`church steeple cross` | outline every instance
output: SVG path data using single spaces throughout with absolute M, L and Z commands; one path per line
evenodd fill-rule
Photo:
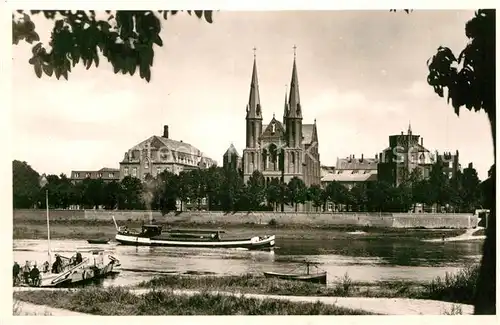
M 255 47 L 253 47 L 253 50 L 254 58 L 256 58 L 256 52 L 257 48 Z
M 294 54 L 294 59 L 296 56 L 296 49 L 297 49 L 296 45 L 293 46 Z

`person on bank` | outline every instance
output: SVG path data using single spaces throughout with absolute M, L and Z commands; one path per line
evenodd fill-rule
M 52 273 L 53 273 L 57 274 L 62 272 L 63 264 L 61 257 L 57 254 L 56 253 L 56 257 L 55 261 L 52 266 Z
M 49 270 L 50 266 L 48 261 L 45 261 L 42 266 L 42 271 L 45 273 L 49 272 Z
M 20 265 L 16 262 L 14 262 L 13 269 L 13 285 L 16 286 L 18 282 L 21 269 Z
M 35 286 L 39 286 L 40 284 L 40 272 L 38 268 L 37 267 L 36 262 L 30 272 L 30 276 L 32 285 Z
M 26 262 L 22 269 L 23 274 L 23 278 L 26 285 L 29 285 L 30 273 L 30 268 L 29 261 L 26 261 Z

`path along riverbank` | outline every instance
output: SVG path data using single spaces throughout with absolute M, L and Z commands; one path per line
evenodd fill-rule
M 295 296 L 270 295 L 260 294 L 243 294 L 220 291 L 210 291 L 209 294 L 215 294 L 260 299 L 272 299 L 303 303 L 309 302 L 310 303 L 320 302 L 324 304 L 333 305 L 346 308 L 363 310 L 370 313 L 389 315 L 441 315 L 453 313 L 458 313 L 464 315 L 473 315 L 473 305 L 452 303 L 440 301 L 402 298 L 376 298 L 354 297 L 329 297 Z M 42 312 L 46 311 L 52 315 L 61 315 L 66 311 L 60 309 L 37 305 L 24 303 L 23 307 L 28 309 L 26 312 Z M 202 293 L 201 291 L 193 290 L 172 290 L 173 294 L 178 295 L 194 295 Z M 14 288 L 14 292 L 25 291 L 54 290 L 68 290 L 66 289 L 24 288 Z M 139 295 L 146 293 L 152 289 L 131 289 L 130 292 Z M 67 315 L 82 315 L 84 314 L 68 311 Z

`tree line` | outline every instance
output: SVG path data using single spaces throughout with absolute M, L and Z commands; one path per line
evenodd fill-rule
M 326 210 L 364 212 L 407 212 L 415 208 L 418 203 L 426 207 L 437 206 L 442 207 L 447 212 L 472 212 L 483 205 L 483 195 L 476 170 L 471 166 L 460 171 L 450 179 L 443 171 L 443 166 L 438 162 L 433 165 L 428 179 L 424 179 L 417 169 L 411 172 L 398 187 L 382 181 L 356 184 L 350 188 L 341 183 L 334 181 L 323 187 L 319 185 L 306 186 L 302 180 L 295 177 L 286 184 L 275 178 L 267 182 L 261 172 L 255 171 L 245 184 L 239 171 L 217 167 L 184 171 L 177 175 L 166 171 L 155 177 L 148 175 L 144 181 L 128 176 L 119 181 L 104 182 L 100 179 L 85 179 L 75 184 L 65 175 L 48 175 L 46 187 L 41 188 L 39 183 L 40 175 L 26 163 L 14 160 L 13 165 L 13 208 L 45 208 L 45 196 L 47 191 L 50 208 L 68 209 L 76 206 L 87 209 L 99 208 L 110 209 L 147 209 L 160 210 L 165 213 L 182 209 L 187 205 L 192 209 L 204 209 L 214 211 L 280 211 L 282 206 L 288 205 L 297 210 L 299 205 L 309 202 L 316 211 Z

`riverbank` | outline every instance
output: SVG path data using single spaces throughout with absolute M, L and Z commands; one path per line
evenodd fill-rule
M 245 225 L 249 224 L 266 225 L 280 225 L 285 226 L 303 225 L 323 227 L 327 226 L 346 226 L 392 228 L 416 228 L 439 229 L 443 228 L 466 229 L 477 227 L 478 223 L 477 216 L 466 213 L 402 213 L 380 212 L 283 212 L 259 211 L 226 213 L 219 211 L 192 211 L 163 214 L 159 211 L 123 210 L 50 210 L 50 220 L 66 220 L 111 221 L 113 217 L 120 223 L 133 221 L 140 222 L 148 222 L 153 221 L 163 223 L 168 223 L 175 226 L 181 224 L 212 225 Z M 13 211 L 14 223 L 27 220 L 42 221 L 46 219 L 46 211 L 37 209 L 17 209 Z
M 464 233 L 454 237 L 451 237 L 439 239 L 425 239 L 425 241 L 434 242 L 453 242 L 466 241 L 483 240 L 487 239 L 484 233 L 484 228 L 482 227 L 478 227 L 475 229 L 467 229 Z
M 305 301 L 288 299 L 261 297 L 246 297 L 235 294 L 227 294 L 215 292 L 181 292 L 169 290 L 149 290 L 135 291 L 122 287 L 111 287 L 106 289 L 100 288 L 89 288 L 78 290 L 35 290 L 14 292 L 14 299 L 23 301 L 38 305 L 43 305 L 54 308 L 95 315 L 122 316 L 151 315 L 371 315 L 372 313 L 358 309 L 354 309 L 339 307 L 334 304 L 327 304 L 315 301 L 309 302 Z
M 106 288 L 87 288 L 78 290 L 21 288 L 14 292 L 14 299 L 27 303 L 28 311 L 44 310 L 44 315 L 78 315 L 86 314 L 93 315 L 131 316 L 136 315 L 468 315 L 473 313 L 472 305 L 431 300 L 402 298 L 370 297 L 308 296 L 301 296 L 249 293 L 215 290 L 182 290 L 166 288 L 142 289 L 134 289 L 122 287 L 110 287 Z
M 387 228 L 341 225 L 320 226 L 306 225 L 285 225 L 247 224 L 239 225 L 209 224 L 201 226 L 197 224 L 181 224 L 174 224 L 174 227 L 182 228 L 225 229 L 229 232 L 243 236 L 259 234 L 275 234 L 278 239 L 326 239 L 332 239 L 332 230 L 344 234 L 346 238 L 353 238 L 369 240 L 397 238 L 404 239 L 433 239 L 445 237 L 454 237 L 465 233 L 466 229 L 427 229 L 419 228 L 413 229 Z M 116 229 L 112 221 L 88 220 L 80 220 L 55 220 L 50 222 L 51 239 L 65 239 L 114 238 Z M 47 239 L 47 234 L 46 220 L 14 220 L 13 229 L 13 239 Z M 120 224 L 126 225 L 131 229 L 137 229 L 141 227 L 142 221 L 131 221 Z M 161 224 L 166 228 L 173 227 L 170 223 L 156 223 Z
M 131 287 L 88 288 L 76 290 L 29 288 L 14 288 L 14 299 L 36 304 L 44 304 L 54 308 L 60 308 L 78 312 L 102 315 L 225 315 L 239 314 L 250 315 L 256 314 L 263 315 L 283 314 L 294 315 L 324 314 L 343 315 L 379 314 L 398 315 L 409 315 L 472 314 L 472 300 L 479 269 L 477 265 L 472 265 L 455 274 L 446 274 L 444 278 L 437 278 L 428 283 L 413 283 L 401 281 L 392 281 L 369 283 L 355 283 L 346 275 L 332 286 L 327 287 L 317 284 L 266 278 L 252 275 L 218 277 L 214 276 L 190 276 L 168 275 L 160 276 Z
M 446 273 L 444 277 L 438 277 L 429 282 L 393 281 L 359 282 L 352 280 L 347 273 L 334 283 L 328 286 L 313 283 L 282 280 L 253 275 L 229 276 L 204 276 L 164 275 L 139 283 L 135 288 L 157 289 L 163 288 L 186 290 L 220 291 L 249 294 L 263 294 L 293 296 L 318 296 L 380 298 L 400 298 L 430 300 L 436 300 L 454 303 L 471 304 L 479 271 L 479 266 L 474 264 L 467 267 L 456 273 Z

